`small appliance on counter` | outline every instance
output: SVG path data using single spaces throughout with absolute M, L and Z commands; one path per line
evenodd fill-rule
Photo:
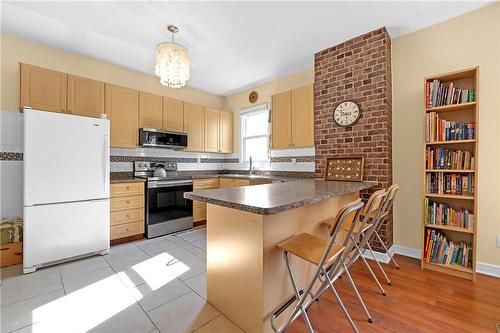
M 181 133 L 164 131 L 155 129 L 147 128 L 140 128 L 139 131 L 139 144 L 141 147 L 158 148 L 167 148 L 176 149 L 187 148 L 188 138 L 186 133 Z
M 23 269 L 24 273 L 34 272 L 38 268 L 91 254 L 106 254 L 109 250 L 110 233 L 109 229 L 110 217 L 110 171 L 109 120 L 34 110 L 27 108 L 24 111 L 24 199 L 23 216 L 24 220 Z
M 177 174 L 177 162 L 162 162 L 134 161 L 134 176 L 140 178 L 146 179 L 146 192 L 145 209 L 146 213 L 145 232 L 146 238 L 152 238 L 191 228 L 193 227 L 192 205 L 192 201 L 184 198 L 184 192 L 189 192 L 193 190 L 193 184 L 192 177 L 181 176 Z

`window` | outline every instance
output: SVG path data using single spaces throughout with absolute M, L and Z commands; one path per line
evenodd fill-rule
M 244 111 L 240 114 L 240 143 L 241 147 L 240 152 L 240 158 L 241 162 L 248 162 L 251 156 L 253 161 L 259 161 L 266 162 L 268 161 L 269 133 L 269 124 L 268 126 L 269 111 L 267 105 L 262 105 L 250 110 Z

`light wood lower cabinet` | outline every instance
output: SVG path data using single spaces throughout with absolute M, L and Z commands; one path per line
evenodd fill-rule
M 111 184 L 110 192 L 111 192 L 110 227 L 110 239 L 113 240 L 126 237 L 144 234 L 145 225 L 144 224 L 144 183 L 140 182 L 135 182 L 133 183 L 125 183 Z
M 220 178 L 220 183 L 219 181 L 220 187 L 221 188 L 228 188 L 233 187 L 246 186 L 250 185 L 250 180 L 246 179 L 228 178 Z

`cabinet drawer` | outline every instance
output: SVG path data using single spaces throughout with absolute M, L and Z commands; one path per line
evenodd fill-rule
M 193 222 L 197 222 L 199 221 L 206 220 L 207 214 L 206 204 L 204 204 L 200 206 L 193 206 Z
M 126 237 L 141 234 L 145 233 L 144 232 L 144 221 L 140 221 L 136 222 L 128 223 L 110 227 L 110 240 Z
M 117 197 L 111 199 L 111 211 L 125 210 L 129 209 L 138 208 L 144 208 L 144 195 L 139 195 L 137 196 Z
M 221 178 L 220 183 L 220 188 L 238 187 L 241 186 L 248 186 L 250 183 L 251 182 L 247 179 L 226 178 Z
M 118 225 L 135 221 L 144 221 L 144 210 L 143 208 L 139 208 L 137 209 L 125 210 L 121 211 L 117 211 L 111 212 L 110 221 L 110 225 Z
M 213 178 L 209 179 L 195 179 L 193 183 L 193 188 L 194 190 L 205 189 L 209 189 L 218 188 L 219 186 L 219 178 Z
M 206 207 L 206 203 L 204 202 L 193 200 L 193 207 Z
M 134 183 L 125 183 L 111 184 L 110 190 L 111 197 L 128 196 L 132 195 L 143 194 L 144 192 L 144 183 L 142 182 L 136 182 Z

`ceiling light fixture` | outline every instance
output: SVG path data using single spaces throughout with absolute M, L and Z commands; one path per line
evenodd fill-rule
M 161 84 L 170 88 L 180 88 L 185 86 L 190 77 L 190 67 L 189 69 L 190 62 L 187 49 L 183 46 L 174 42 L 174 34 L 178 32 L 178 28 L 174 25 L 170 25 L 166 28 L 172 35 L 172 42 L 163 42 L 157 45 L 155 73 L 160 79 Z

